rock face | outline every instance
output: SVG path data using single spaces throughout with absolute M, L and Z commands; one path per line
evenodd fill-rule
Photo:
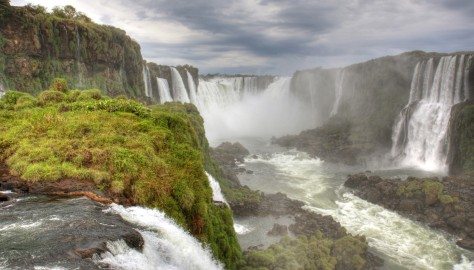
M 474 101 L 468 101 L 456 105 L 452 108 L 451 113 L 449 131 L 449 136 L 448 134 L 449 142 L 448 153 L 449 173 L 455 175 L 465 174 L 474 175 Z
M 422 179 L 410 177 L 405 182 L 398 179 L 383 179 L 377 176 L 369 176 L 365 174 L 350 175 L 344 185 L 349 188 L 353 188 L 356 195 L 364 199 L 400 213 L 401 214 L 425 223 L 431 227 L 443 230 L 459 237 L 458 245 L 464 248 L 474 250 L 474 208 L 474 182 L 472 177 L 446 177 L 441 180 L 435 179 Z
M 144 87 L 142 77 L 142 58 L 139 45 L 121 30 L 110 26 L 98 25 L 87 20 L 62 18 L 46 13 L 40 9 L 29 7 L 13 7 L 7 12 L 2 14 L 0 18 L 0 56 L 2 64 L 0 68 L 0 79 L 7 88 L 33 93 L 37 93 L 46 88 L 54 77 L 66 77 L 76 88 L 90 88 L 95 87 L 103 89 L 110 95 L 123 94 L 134 97 L 141 97 Z
M 426 60 L 432 57 L 436 62 L 443 56 L 469 53 L 463 52 L 450 54 L 430 53 L 419 51 L 413 51 L 394 56 L 388 56 L 349 66 L 339 69 L 315 69 L 296 72 L 292 78 L 291 91 L 314 108 L 313 113 L 319 117 L 319 121 L 314 125 L 323 124 L 320 128 L 304 132 L 300 136 L 288 137 L 276 142 L 280 144 L 298 148 L 311 154 L 323 152 L 321 158 L 325 158 L 324 152 L 329 152 L 328 161 L 334 159 L 330 152 L 341 153 L 335 155 L 344 157 L 339 161 L 346 163 L 364 163 L 368 154 L 388 151 L 392 143 L 392 130 L 395 122 L 400 112 L 408 102 L 413 73 L 416 65 L 420 60 Z M 335 133 L 332 128 L 339 123 L 344 123 L 344 128 Z M 474 78 L 472 71 L 466 81 L 470 85 L 474 85 Z M 321 147 L 325 149 L 315 150 Z
M 70 17 L 48 13 L 40 7 L 26 7 L 16 7 L 2 8 L 0 16 L 0 96 L 4 90 L 14 90 L 36 94 L 48 87 L 54 77 L 62 77 L 68 80 L 71 88 L 80 89 L 98 88 L 111 96 L 124 95 L 153 103 L 159 102 L 156 77 L 166 78 L 171 86 L 170 66 L 145 63 L 141 54 L 140 45 L 126 34 L 123 30 L 111 26 L 94 24 L 84 14 L 78 13 Z M 188 65 L 176 67 L 184 81 L 187 81 L 187 70 L 191 73 L 197 88 L 198 82 L 198 69 Z M 146 96 L 146 83 L 151 84 L 155 99 L 151 99 Z M 148 83 L 144 80 L 144 65 L 150 69 L 150 79 Z M 186 82 L 185 87 L 190 90 Z

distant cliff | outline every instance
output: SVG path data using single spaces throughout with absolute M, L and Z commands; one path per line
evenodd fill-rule
M 344 159 L 352 163 L 360 163 L 359 156 L 372 153 L 380 149 L 386 151 L 391 148 L 394 124 L 401 111 L 408 104 L 413 74 L 418 62 L 432 58 L 437 64 L 442 56 L 466 54 L 462 53 L 447 54 L 413 51 L 394 56 L 387 56 L 337 69 L 326 69 L 318 68 L 310 70 L 297 71 L 292 78 L 291 89 L 301 100 L 312 105 L 313 111 L 322 121 L 314 125 L 328 123 L 313 131 L 306 131 L 300 136 L 288 136 L 277 142 L 287 146 L 299 146 L 300 149 L 319 148 L 308 151 L 314 154 L 324 152 L 329 153 L 333 156 L 344 155 L 351 153 L 351 157 Z M 337 146 L 337 149 L 327 149 L 321 150 L 317 145 L 326 145 L 331 144 Z M 465 84 L 474 85 L 474 72 L 471 72 Z M 469 96 L 474 97 L 471 87 Z M 470 70 L 474 69 L 472 60 Z

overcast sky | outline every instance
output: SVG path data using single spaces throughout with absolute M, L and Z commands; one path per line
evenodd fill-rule
M 291 74 L 294 70 L 319 66 L 328 67 L 337 67 L 378 57 L 418 49 L 428 51 L 449 52 L 463 50 L 474 50 L 474 0 L 261 0 L 132 0 L 11 0 L 12 5 L 40 4 L 49 8 L 59 5 L 72 5 L 99 23 L 109 24 L 123 29 L 141 44 L 143 58 L 161 64 L 175 65 L 188 63 L 199 67 L 202 73 Z

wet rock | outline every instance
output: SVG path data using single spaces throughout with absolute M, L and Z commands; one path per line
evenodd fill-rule
M 74 249 L 74 254 L 75 254 L 81 258 L 84 259 L 88 258 L 92 258 L 94 255 L 95 254 L 99 255 L 107 251 L 106 245 L 105 242 L 104 242 L 99 245 L 100 246 L 88 248 L 79 248 L 75 250 Z
M 270 231 L 267 232 L 268 235 L 273 236 L 283 236 L 288 234 L 288 227 L 285 225 L 283 225 L 275 223 Z
M 0 192 L 0 202 L 8 201 L 10 198 L 5 194 Z
M 122 237 L 128 246 L 139 251 L 142 251 L 143 249 L 144 244 L 144 240 L 142 236 L 139 232 L 135 231 L 132 231 L 128 233 L 122 236 Z
M 462 239 L 457 241 L 456 244 L 461 247 L 470 250 L 474 250 L 474 239 L 470 238 L 466 239 Z

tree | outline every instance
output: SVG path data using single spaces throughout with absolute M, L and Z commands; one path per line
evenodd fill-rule
M 76 15 L 77 14 L 76 10 L 73 6 L 69 5 L 65 5 L 63 9 L 65 16 L 66 14 L 66 18 L 73 19 Z

